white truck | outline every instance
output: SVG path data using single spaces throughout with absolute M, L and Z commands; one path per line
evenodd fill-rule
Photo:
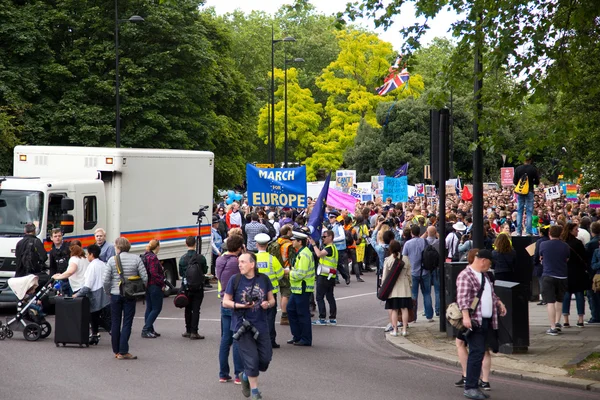
M 213 198 L 214 155 L 210 152 L 178 150 L 75 147 L 37 146 L 16 146 L 14 150 L 14 177 L 0 177 L 0 301 L 15 301 L 14 295 L 7 286 L 7 279 L 13 276 L 16 267 L 15 250 L 17 242 L 23 237 L 25 223 L 34 223 L 38 228 L 37 234 L 49 252 L 52 244 L 49 238 L 51 230 L 62 226 L 66 240 L 79 239 L 84 247 L 95 242 L 94 230 L 104 228 L 109 242 L 121 236 L 128 238 L 132 245 L 131 253 L 142 254 L 150 239 L 158 239 L 161 245 L 158 257 L 163 263 L 167 278 L 174 286 L 178 277 L 178 260 L 186 251 L 185 240 L 186 236 L 201 236 L 202 252 L 210 261 L 211 217 Z M 205 207 L 206 218 L 199 218 L 193 214 Z

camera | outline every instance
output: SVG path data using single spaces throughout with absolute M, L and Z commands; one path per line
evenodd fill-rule
M 252 295 L 247 293 L 245 293 L 243 297 L 244 302 L 247 304 L 252 304 L 258 302 L 260 299 L 260 297 L 256 295 Z
M 199 208 L 198 212 L 192 212 L 193 217 L 194 216 L 198 216 L 200 217 L 205 216 L 204 210 L 205 211 L 207 211 L 209 208 L 209 206 L 204 206 Z
M 241 326 L 238 330 L 238 331 L 233 334 L 232 338 L 238 341 L 242 334 L 243 334 L 248 331 L 249 331 L 254 334 L 253 335 L 254 340 L 257 340 L 259 336 L 259 332 L 252 324 L 252 323 L 244 319 Z

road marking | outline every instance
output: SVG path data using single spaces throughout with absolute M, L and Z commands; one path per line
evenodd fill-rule
M 336 301 L 348 299 L 365 296 L 376 294 L 376 292 L 371 292 L 369 293 L 365 293 L 356 295 L 348 296 L 344 297 L 336 298 Z
M 335 326 L 339 327 L 350 328 L 357 328 L 378 329 L 383 329 L 386 327 L 380 326 L 371 326 L 351 325 L 338 324 Z M 157 320 L 185 320 L 185 318 L 181 317 L 158 317 Z M 201 318 L 200 321 L 211 322 L 221 322 L 221 320 L 219 319 L 209 319 Z M 136 319 L 144 319 L 144 317 L 133 317 Z M 277 324 L 281 321 L 276 320 L 276 324 Z

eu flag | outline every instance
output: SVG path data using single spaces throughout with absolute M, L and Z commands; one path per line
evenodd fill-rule
M 324 218 L 325 210 L 331 175 L 331 171 L 325 180 L 323 187 L 315 203 L 312 211 L 309 217 L 308 225 L 311 229 L 311 233 L 310 235 L 317 244 L 320 240 L 321 232 L 321 228 Z

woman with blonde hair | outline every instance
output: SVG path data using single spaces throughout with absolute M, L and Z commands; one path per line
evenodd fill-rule
M 494 249 L 492 253 L 494 263 L 493 264 L 495 280 L 511 281 L 515 280 L 513 276 L 516 265 L 516 251 L 512 248 L 510 237 L 506 234 L 499 234 L 494 243 Z
M 391 273 L 394 266 L 401 269 L 399 276 L 385 304 L 385 309 L 390 311 L 389 315 L 392 328 L 391 336 L 398 336 L 397 328 L 399 315 L 401 315 L 402 323 L 402 336 L 408 336 L 409 309 L 412 308 L 412 279 L 410 274 L 411 268 L 409 257 L 401 255 L 402 250 L 402 246 L 397 240 L 392 240 L 389 245 L 389 250 L 391 255 L 385 258 L 383 269 L 382 281 L 385 281 L 386 277 Z
M 148 282 L 145 301 L 146 300 L 145 323 L 141 333 L 141 338 L 156 338 L 161 336 L 155 331 L 153 325 L 162 309 L 164 296 L 163 291 L 165 284 L 165 280 L 164 269 L 157 256 L 160 249 L 160 244 L 158 240 L 152 239 L 146 247 L 146 251 L 142 256 L 142 260 L 146 269 L 148 277 Z
M 63 273 L 53 275 L 52 279 L 59 280 L 68 279 L 69 281 L 70 290 L 67 288 L 63 288 L 63 294 L 67 295 L 71 295 L 78 292 L 82 288 L 85 278 L 85 271 L 89 263 L 79 240 L 73 240 L 70 245 L 70 257 L 67 270 Z

